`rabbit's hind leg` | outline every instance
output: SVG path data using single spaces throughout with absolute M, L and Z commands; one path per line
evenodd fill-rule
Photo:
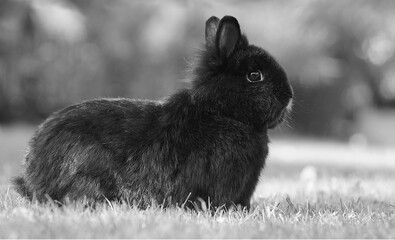
M 108 170 L 103 170 L 101 171 L 78 172 L 73 178 L 67 190 L 65 197 L 65 199 L 74 200 L 80 200 L 85 199 L 89 202 L 101 202 L 119 200 L 119 187 L 120 181 L 115 174 L 112 173 Z

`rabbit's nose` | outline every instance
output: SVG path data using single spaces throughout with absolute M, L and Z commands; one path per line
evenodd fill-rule
M 287 99 L 292 99 L 294 95 L 294 93 L 292 88 L 288 81 L 283 84 L 284 89 L 284 93 L 285 97 L 289 98 Z
M 289 104 L 292 99 L 294 94 L 291 85 L 287 82 L 289 81 L 285 81 L 281 83 L 277 90 L 277 98 L 281 103 L 285 108 L 288 104 Z

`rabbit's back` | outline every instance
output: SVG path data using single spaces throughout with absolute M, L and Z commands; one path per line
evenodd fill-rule
M 118 170 L 125 166 L 128 155 L 138 147 L 136 143 L 142 142 L 149 132 L 155 130 L 154 116 L 161 110 L 161 105 L 156 102 L 130 100 L 126 99 L 101 99 L 86 102 L 68 107 L 53 114 L 41 125 L 31 140 L 28 152 L 25 158 L 26 171 L 23 182 L 20 178 L 19 188 L 24 188 L 23 193 L 31 197 L 34 191 L 38 199 L 43 199 L 47 193 L 51 198 L 60 200 L 66 197 L 75 198 L 82 196 L 97 199 L 105 197 L 111 199 L 119 196 L 121 177 Z

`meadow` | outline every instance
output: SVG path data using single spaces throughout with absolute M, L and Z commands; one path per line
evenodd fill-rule
M 252 211 L 232 210 L 227 212 L 217 211 L 213 215 L 208 211 L 186 211 L 179 208 L 163 209 L 156 205 L 144 210 L 140 210 L 128 205 L 119 203 L 108 203 L 98 206 L 94 209 L 84 207 L 81 203 L 71 204 L 60 208 L 50 203 L 42 204 L 28 202 L 15 193 L 10 185 L 9 180 L 20 172 L 22 160 L 29 139 L 35 128 L 28 126 L 0 127 L 0 238 L 395 238 L 395 156 L 394 149 L 370 146 L 351 146 L 347 144 L 306 140 L 274 138 L 271 144 L 271 152 L 253 198 Z

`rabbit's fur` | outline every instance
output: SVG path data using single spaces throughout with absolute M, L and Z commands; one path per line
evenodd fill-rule
M 206 44 L 193 71 L 193 86 L 189 89 L 182 90 L 161 101 L 149 101 L 126 99 L 98 99 L 88 101 L 62 109 L 49 117 L 38 129 L 30 142 L 30 147 L 25 159 L 25 170 L 22 177 L 15 178 L 14 183 L 18 191 L 27 197 L 45 201 L 48 197 L 61 202 L 67 199 L 75 200 L 85 198 L 93 201 L 126 199 L 143 207 L 154 202 L 166 205 L 187 203 L 188 206 L 203 200 L 215 207 L 237 204 L 248 207 L 266 158 L 268 150 L 267 130 L 276 126 L 283 118 L 292 97 L 292 91 L 285 73 L 279 64 L 265 50 L 249 44 L 246 37 L 240 33 L 240 28 L 236 19 L 230 16 L 226 16 L 220 20 L 214 16 L 206 21 Z M 247 80 L 247 74 L 256 70 L 262 71 L 263 81 L 251 82 Z

